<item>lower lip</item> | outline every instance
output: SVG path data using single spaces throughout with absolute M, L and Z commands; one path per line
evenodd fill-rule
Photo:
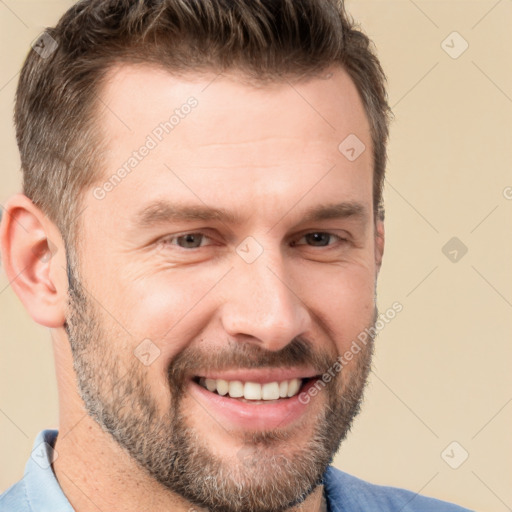
M 315 384 L 316 379 L 312 379 L 303 386 L 298 394 L 293 397 L 270 402 L 258 401 L 254 403 L 246 402 L 217 394 L 209 391 L 192 380 L 189 388 L 191 394 L 200 404 L 204 405 L 211 416 L 217 420 L 222 426 L 240 428 L 247 430 L 267 430 L 286 427 L 300 419 L 312 405 L 313 399 L 304 404 L 299 400 L 299 396 Z

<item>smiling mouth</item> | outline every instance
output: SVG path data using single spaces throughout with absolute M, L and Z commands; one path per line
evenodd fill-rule
M 197 377 L 193 380 L 202 387 L 210 392 L 218 395 L 250 402 L 266 402 L 292 398 L 300 393 L 301 389 L 309 382 L 317 378 L 295 378 L 286 380 L 261 383 L 246 381 L 235 380 L 213 379 L 201 377 Z

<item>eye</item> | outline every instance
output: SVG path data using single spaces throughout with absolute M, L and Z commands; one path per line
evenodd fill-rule
M 335 244 L 335 242 L 346 242 L 347 240 L 337 235 L 331 233 L 325 232 L 311 232 L 301 237 L 297 242 L 293 242 L 292 246 L 299 245 L 305 245 L 300 241 L 305 240 L 306 244 L 315 247 L 325 247 L 333 245 L 332 240 Z
M 199 248 L 208 244 L 202 243 L 211 239 L 202 233 L 196 232 L 191 233 L 186 233 L 181 235 L 177 235 L 169 236 L 161 241 L 166 244 L 177 246 L 184 249 L 194 249 Z

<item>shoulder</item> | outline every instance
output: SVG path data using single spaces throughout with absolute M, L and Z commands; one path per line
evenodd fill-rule
M 32 452 L 25 467 L 25 472 L 23 478 L 4 492 L 0 497 L 0 512 L 72 512 L 72 508 L 62 491 L 52 469 L 52 461 L 54 457 L 54 452 L 53 448 L 58 434 L 58 430 L 43 430 L 38 435 L 35 440 Z
M 338 470 L 332 466 L 327 469 L 324 479 L 324 483 L 329 503 L 330 512 L 361 512 L 371 510 L 378 510 L 382 512 L 394 512 L 398 510 L 402 512 L 469 512 L 467 509 L 432 498 L 425 497 L 413 492 L 403 489 L 372 484 Z
M 27 498 L 24 480 L 21 480 L 13 485 L 0 495 L 0 512 L 27 512 L 31 511 Z

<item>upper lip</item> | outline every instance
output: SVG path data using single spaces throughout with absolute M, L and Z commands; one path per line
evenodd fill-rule
M 220 379 L 228 381 L 236 381 L 260 383 L 278 382 L 295 379 L 305 379 L 317 376 L 320 373 L 310 368 L 264 368 L 250 369 L 237 368 L 235 369 L 218 371 L 212 370 L 206 370 L 196 375 L 196 377 L 202 377 L 215 380 Z

